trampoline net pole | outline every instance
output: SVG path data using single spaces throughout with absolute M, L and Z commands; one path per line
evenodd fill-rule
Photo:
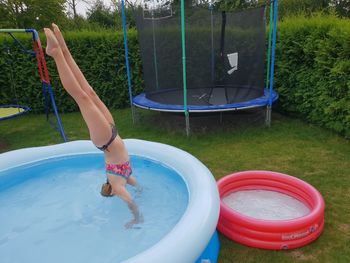
M 128 53 L 129 55 L 128 49 L 127 34 L 126 17 L 125 4 L 124 0 L 122 0 L 121 3 L 122 18 L 123 32 L 124 47 L 125 53 L 125 60 L 127 75 L 127 80 L 129 93 L 130 105 L 131 107 L 133 124 L 135 124 L 135 120 L 133 102 L 132 87 L 131 80 L 131 76 L 129 62 L 129 58 Z
M 270 2 L 269 17 L 269 25 L 268 44 L 268 59 L 267 66 L 266 85 L 266 89 L 269 89 L 270 79 L 271 58 L 272 41 L 273 27 L 273 18 L 274 14 L 273 5 L 273 1 Z M 272 126 L 271 125 L 271 113 L 272 109 L 271 105 L 268 104 L 266 107 L 265 125 L 268 127 Z M 269 99 L 272 95 L 270 91 L 269 90 Z
M 268 43 L 267 65 L 266 82 L 266 89 L 270 88 L 269 87 L 269 83 L 270 79 L 269 80 L 270 75 L 271 57 L 271 48 L 272 42 L 273 24 L 273 4 L 271 1 L 270 5 L 269 16 L 269 26 Z
M 189 119 L 189 115 L 187 101 L 187 86 L 186 57 L 186 47 L 185 20 L 185 15 L 184 0 L 181 0 L 181 30 L 182 50 L 182 54 L 183 84 L 183 96 L 184 102 L 183 100 L 184 107 L 184 111 L 186 122 L 186 134 L 188 137 L 190 132 Z
M 276 42 L 277 34 L 277 24 L 278 4 L 278 0 L 274 0 L 273 3 L 273 27 L 272 40 L 271 59 L 271 64 L 269 86 L 269 99 L 268 106 L 267 106 L 269 110 L 268 115 L 269 119 L 268 124 L 269 128 L 271 123 L 271 119 L 272 103 L 273 103 L 272 99 L 272 95 L 274 79 L 274 75 L 275 57 Z

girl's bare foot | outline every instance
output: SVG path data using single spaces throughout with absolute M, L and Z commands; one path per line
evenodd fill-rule
M 47 39 L 46 54 L 52 57 L 55 57 L 61 50 L 58 42 L 55 36 L 52 31 L 48 28 L 44 28 L 44 31 Z
M 144 222 L 143 216 L 141 213 L 138 218 L 139 219 L 133 219 L 128 222 L 125 224 L 125 228 L 134 228 L 134 225 L 139 224 Z
M 63 52 L 64 53 L 68 51 L 68 48 L 66 44 L 62 34 L 59 28 L 56 24 L 52 23 L 52 25 L 53 31 Z

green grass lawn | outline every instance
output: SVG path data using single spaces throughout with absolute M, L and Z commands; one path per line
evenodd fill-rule
M 310 183 L 320 191 L 326 201 L 325 230 L 318 240 L 305 247 L 289 251 L 270 251 L 251 248 L 240 245 L 220 235 L 221 247 L 219 259 L 219 263 L 244 262 L 267 262 L 350 262 L 350 142 L 335 134 L 301 121 L 274 113 L 271 129 L 260 125 L 237 125 L 233 122 L 212 125 L 211 129 L 200 129 L 187 138 L 179 127 L 172 128 L 168 123 L 164 122 L 164 115 L 158 115 L 151 113 L 141 114 L 142 118 L 136 125 L 132 124 L 130 109 L 113 111 L 122 138 L 136 138 L 170 144 L 191 153 L 204 163 L 212 172 L 216 180 L 230 173 L 245 170 L 272 170 L 298 177 Z M 0 122 L 0 152 L 26 147 L 39 146 L 59 143 L 63 142 L 58 134 L 45 120 L 44 116 L 30 114 L 17 118 Z M 88 139 L 88 131 L 79 113 L 60 115 L 67 135 L 70 140 Z M 183 117 L 175 116 L 176 124 Z

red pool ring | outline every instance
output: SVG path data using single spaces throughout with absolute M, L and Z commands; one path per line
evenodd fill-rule
M 220 196 L 220 215 L 217 229 L 229 238 L 237 242 L 248 246 L 266 249 L 276 250 L 285 249 L 292 249 L 304 246 L 317 239 L 322 232 L 324 227 L 324 212 L 325 206 L 324 201 L 320 193 L 311 185 L 297 178 L 285 174 L 268 171 L 246 171 L 236 173 L 223 177 L 217 182 Z M 222 198 L 231 193 L 243 190 L 267 190 L 282 193 L 293 197 L 304 204 L 310 209 L 310 213 L 302 217 L 286 220 L 266 220 L 258 219 L 244 215 L 232 209 L 223 202 Z

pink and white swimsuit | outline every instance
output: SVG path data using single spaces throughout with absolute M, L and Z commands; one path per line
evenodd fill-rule
M 126 162 L 119 164 L 113 164 L 105 163 L 106 170 L 106 174 L 114 175 L 116 176 L 120 176 L 128 180 L 128 179 L 132 173 L 132 169 L 129 161 L 126 161 Z

